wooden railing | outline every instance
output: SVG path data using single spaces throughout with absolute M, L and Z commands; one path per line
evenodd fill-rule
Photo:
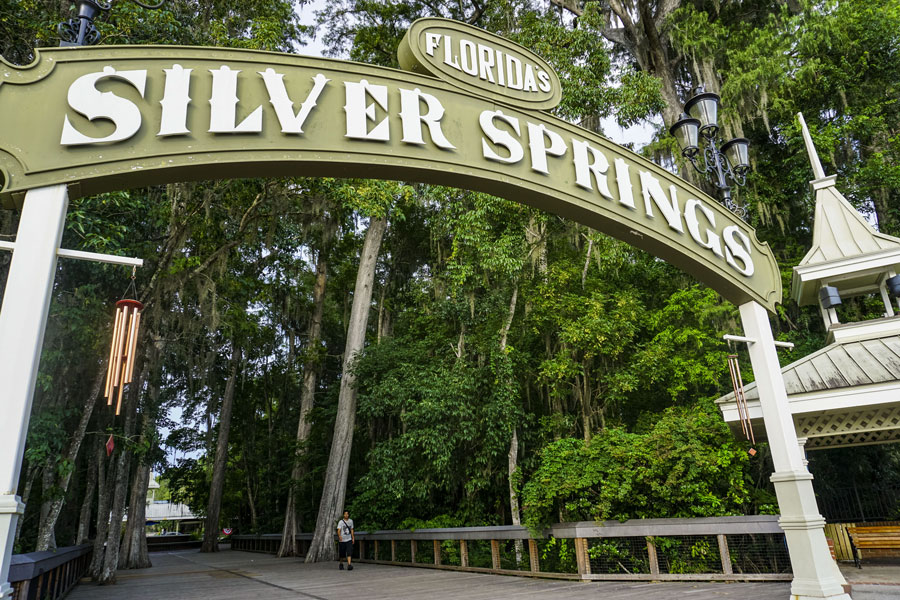
M 353 558 L 360 562 L 516 575 L 588 580 L 609 580 L 788 581 L 793 578 L 783 532 L 777 522 L 777 515 L 687 519 L 657 519 L 602 522 L 558 523 L 535 538 L 525 527 L 509 526 L 357 532 Z M 273 534 L 258 536 L 232 536 L 232 549 L 276 553 L 282 536 Z M 313 534 L 302 534 L 297 537 L 302 549 L 307 549 Z
M 13 590 L 13 600 L 55 600 L 64 596 L 89 569 L 92 553 L 92 544 L 85 544 L 78 546 L 62 548 L 52 551 L 37 552 L 12 556 L 9 577 Z
M 230 536 L 231 549 L 250 552 L 255 552 L 276 554 L 281 544 L 282 538 L 281 534 L 263 534 L 261 535 L 234 535 Z M 313 536 L 312 532 L 304 534 L 298 534 L 295 538 L 301 551 L 300 553 L 305 555 Z
M 193 538 L 192 536 L 185 534 L 177 534 L 173 535 L 148 536 L 147 539 L 148 552 L 170 551 L 192 549 L 201 547 L 201 541 Z

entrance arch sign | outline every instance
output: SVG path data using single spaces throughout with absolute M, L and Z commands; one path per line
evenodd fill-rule
M 580 222 L 643 249 L 687 271 L 736 304 L 755 300 L 771 311 L 781 298 L 781 276 L 768 245 L 759 242 L 753 229 L 695 187 L 649 161 L 596 134 L 535 109 L 530 100 L 511 96 L 504 104 L 486 79 L 484 94 L 471 82 L 343 61 L 244 50 L 156 46 L 41 49 L 34 63 L 23 68 L 0 64 L 0 171 L 4 180 L 0 198 L 5 207 L 21 206 L 26 190 L 66 183 L 71 198 L 114 190 L 188 180 L 272 176 L 334 176 L 409 180 L 473 189 L 527 204 Z M 502 61 L 505 83 L 518 68 L 546 107 L 558 100 L 558 80 L 552 69 L 506 42 L 502 48 L 491 47 L 486 32 L 469 46 L 447 33 L 449 20 L 437 30 L 424 28 L 423 40 L 431 39 L 436 54 L 446 52 L 449 61 L 472 70 L 465 48 L 473 47 L 479 73 L 493 74 L 497 90 Z M 493 70 L 484 65 L 494 58 Z
M 558 77 L 547 63 L 524 48 L 473 27 L 439 18 L 414 22 L 400 48 L 402 71 L 342 61 L 231 49 L 172 47 L 102 47 L 41 50 L 32 65 L 18 68 L 0 60 L 0 204 L 23 209 L 0 315 L 0 405 L 8 418 L 0 422 L 0 445 L 0 600 L 13 595 L 7 579 L 17 520 L 25 508 L 16 492 L 68 197 L 186 180 L 303 175 L 411 180 L 478 190 L 544 209 L 600 230 L 682 268 L 740 307 L 773 458 L 775 487 L 794 574 L 791 590 L 793 598 L 850 600 L 840 587 L 843 580 L 829 554 L 809 475 L 799 451 L 768 316 L 781 297 L 781 276 L 769 246 L 759 242 L 753 229 L 702 192 L 649 161 L 597 135 L 547 114 L 562 97 Z

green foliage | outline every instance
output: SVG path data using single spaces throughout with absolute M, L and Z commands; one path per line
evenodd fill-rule
M 562 439 L 547 445 L 542 451 L 539 466 L 523 489 L 523 503 L 526 525 L 537 531 L 559 518 L 575 520 L 595 520 L 661 517 L 694 517 L 739 514 L 748 494 L 743 474 L 748 462 L 746 453 L 735 441 L 712 404 L 704 404 L 690 409 L 667 409 L 646 434 L 630 433 L 618 428 L 608 429 L 594 436 L 590 443 L 574 439 Z
M 369 351 L 359 370 L 359 379 L 378 383 L 366 386 L 360 397 L 359 414 L 361 419 L 375 423 L 396 422 L 402 430 L 376 444 L 367 456 L 368 470 L 358 481 L 351 505 L 354 513 L 382 527 L 407 521 L 411 518 L 426 519 L 442 507 L 469 524 L 479 522 L 490 512 L 478 499 L 493 482 L 499 460 L 505 457 L 511 424 L 517 411 L 502 387 L 495 387 L 496 375 L 488 368 L 458 361 L 451 357 L 429 357 L 424 344 L 410 349 L 402 348 L 402 340 L 388 340 Z
M 729 391 L 722 334 L 740 332 L 736 309 L 663 262 L 602 234 L 511 201 L 440 186 L 326 178 L 202 182 L 111 193 L 71 201 L 64 247 L 145 258 L 135 284 L 146 305 L 146 372 L 138 414 L 157 415 L 129 437 L 101 399 L 88 427 L 84 448 L 74 463 L 63 457 L 91 384 L 108 352 L 111 308 L 129 284 L 128 269 L 60 260 L 22 478 L 33 486 L 23 536 L 32 538 L 42 502 L 61 497 L 60 476 L 75 473 L 57 538 L 72 538 L 91 458 L 111 432 L 118 447 L 165 469 L 171 497 L 202 513 L 207 505 L 220 406 L 234 344 L 244 347 L 229 444 L 222 522 L 245 532 L 280 532 L 288 490 L 294 488 L 301 527 L 309 531 L 316 516 L 335 416 L 346 330 L 365 218 L 387 217 L 390 222 L 378 264 L 366 351 L 357 362 L 359 404 L 347 500 L 359 527 L 439 527 L 509 523 L 509 445 L 514 430 L 520 443 L 518 468 L 511 478 L 532 529 L 560 519 L 617 519 L 777 512 L 767 446 L 751 461 L 708 400 Z M 339 0 L 321 8 L 317 33 L 298 23 L 296 0 L 255 0 L 243 2 L 169 0 L 163 10 L 149 11 L 121 1 L 97 23 L 106 43 L 209 45 L 291 52 L 315 32 L 333 55 L 396 67 L 396 47 L 412 20 L 428 15 L 461 19 L 510 38 L 548 59 L 563 79 L 564 95 L 556 115 L 599 131 L 601 118 L 613 116 L 622 125 L 646 123 L 699 82 L 722 91 L 725 133 L 752 139 L 754 168 L 738 198 L 750 204 L 750 219 L 780 260 L 787 294 L 794 266 L 811 245 L 811 175 L 794 114 L 803 110 L 828 173 L 835 173 L 848 198 L 887 232 L 900 233 L 900 94 L 900 7 L 893 1 L 682 3 L 659 26 L 665 57 L 649 56 L 646 41 L 614 38 L 606 3 L 586 2 L 578 19 L 549 3 L 518 0 L 491 2 Z M 58 1 L 0 2 L 0 52 L 13 63 L 28 63 L 35 47 L 57 45 L 55 24 L 70 15 Z M 819 491 L 872 481 L 896 486 L 896 449 L 879 447 L 812 456 Z M 824 345 L 819 315 L 787 301 L 774 320 L 779 338 L 798 344 L 780 357 L 788 363 Z M 307 365 L 318 371 L 310 439 L 301 448 L 295 443 L 301 382 Z M 716 552 L 701 541 L 687 547 L 656 539 L 673 572 L 689 572 Z M 307 340 L 318 256 L 328 264 L 322 340 Z M 541 563 L 548 570 L 575 571 L 572 543 L 552 539 L 541 542 Z M 686 169 L 664 125 L 645 154 L 672 168 Z M 864 298 L 844 303 L 842 319 L 877 316 L 878 305 Z M 624 558 L 629 549 L 610 541 L 590 547 L 592 557 Z M 1 214 L 0 233 L 13 235 L 16 216 Z M 289 477 L 299 452 L 303 474 L 293 484 Z M 472 557 L 490 562 L 488 550 L 473 547 Z

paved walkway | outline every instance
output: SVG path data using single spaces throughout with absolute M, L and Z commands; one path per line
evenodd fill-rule
M 352 572 L 340 571 L 334 563 L 306 565 L 298 559 L 279 559 L 265 554 L 225 551 L 215 554 L 201 554 L 195 551 L 150 554 L 154 565 L 151 569 L 118 572 L 118 585 L 105 587 L 82 582 L 69 596 L 69 600 L 156 600 L 162 598 L 174 600 L 282 600 L 445 600 L 555 599 L 578 600 L 671 600 L 683 595 L 685 600 L 789 600 L 789 585 L 785 583 L 695 583 L 579 582 L 365 564 L 360 564 Z
M 840 568 L 845 578 L 852 587 L 852 596 L 854 600 L 900 600 L 900 565 L 892 564 L 875 564 L 864 562 L 862 569 L 858 569 L 851 563 L 841 563 Z

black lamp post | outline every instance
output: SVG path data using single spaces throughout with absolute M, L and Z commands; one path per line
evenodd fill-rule
M 100 40 L 100 35 L 93 22 L 100 12 L 110 10 L 113 0 L 104 3 L 99 0 L 81 0 L 77 1 L 78 9 L 78 17 L 62 22 L 58 26 L 61 47 L 73 46 L 96 45 Z M 153 4 L 149 4 L 136 0 L 130 0 L 143 8 L 153 9 L 160 8 L 166 0 L 159 0 Z
M 734 202 L 731 195 L 732 185 L 744 186 L 749 166 L 749 140 L 742 138 L 736 138 L 720 145 L 717 135 L 719 129 L 717 118 L 720 96 L 711 92 L 705 92 L 702 86 L 696 89 L 696 94 L 685 103 L 684 112 L 676 123 L 670 129 L 670 133 L 676 137 L 683 155 L 699 173 L 706 175 L 722 193 L 724 206 L 742 218 L 746 216 L 746 208 Z

